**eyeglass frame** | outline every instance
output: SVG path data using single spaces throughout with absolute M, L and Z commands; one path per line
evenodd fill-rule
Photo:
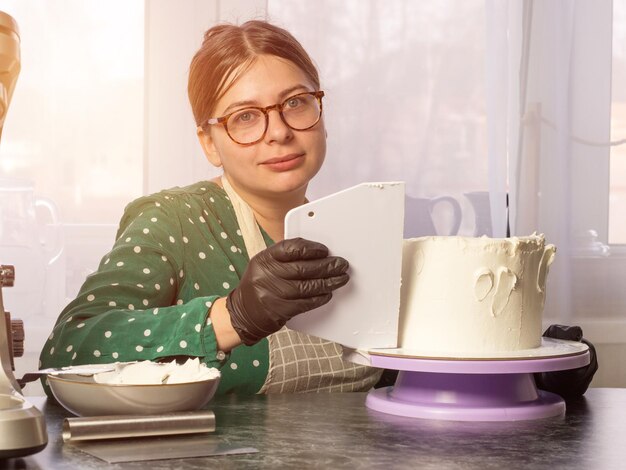
M 312 128 L 319 123 L 322 115 L 323 109 L 322 99 L 325 95 L 324 91 L 318 90 L 319 91 L 297 93 L 297 94 L 290 96 L 280 103 L 278 103 L 265 107 L 248 106 L 242 109 L 239 109 L 220 117 L 208 119 L 205 125 L 216 125 L 221 124 L 224 128 L 227 134 L 231 140 L 239 145 L 246 146 L 254 145 L 263 140 L 269 127 L 269 110 L 277 110 L 282 122 L 290 129 L 297 131 L 304 131 Z M 230 117 L 234 114 L 247 109 L 252 109 L 257 110 L 263 113 L 265 117 L 265 128 L 260 138 L 252 142 L 246 143 L 242 143 L 233 138 L 228 129 L 227 122 Z M 317 119 L 312 125 L 302 129 L 295 128 L 288 124 L 283 114 L 283 107 L 289 100 L 302 95 L 310 95 L 316 97 L 319 107 L 319 114 Z

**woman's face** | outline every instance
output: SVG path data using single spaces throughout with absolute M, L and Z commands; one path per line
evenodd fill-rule
M 232 141 L 221 124 L 210 126 L 209 133 L 199 133 L 200 140 L 209 161 L 216 166 L 222 166 L 231 183 L 237 190 L 263 197 L 275 197 L 286 193 L 305 192 L 307 184 L 319 170 L 324 160 L 326 149 L 326 139 L 323 118 L 313 128 L 303 131 L 292 130 L 282 121 L 277 111 L 270 110 L 267 132 L 262 140 L 250 146 L 243 146 Z M 264 107 L 283 102 L 287 98 L 301 92 L 315 91 L 314 86 L 297 66 L 286 60 L 274 56 L 264 55 L 258 57 L 246 72 L 240 76 L 232 86 L 217 103 L 213 117 L 218 117 L 246 107 Z

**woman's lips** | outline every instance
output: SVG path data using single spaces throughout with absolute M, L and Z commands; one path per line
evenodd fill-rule
M 290 170 L 300 165 L 303 160 L 304 154 L 291 154 L 271 159 L 270 159 L 260 164 L 274 171 L 281 172 Z

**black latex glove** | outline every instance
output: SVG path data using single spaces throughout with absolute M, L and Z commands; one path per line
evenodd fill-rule
M 588 341 L 584 339 L 582 329 L 578 326 L 551 325 L 543 334 L 544 337 L 576 341 L 581 341 L 589 347 L 590 359 L 589 365 L 574 369 L 558 371 L 538 373 L 534 374 L 536 383 L 539 389 L 555 393 L 566 399 L 570 399 L 582 396 L 586 391 L 598 367 L 596 352 L 594 346 Z
M 278 331 L 293 316 L 318 307 L 328 302 L 332 296 L 332 291 L 346 284 L 350 278 L 346 272 L 349 266 L 348 262 L 341 257 L 329 256 L 327 247 L 322 244 L 300 238 L 295 238 L 282 241 L 260 252 L 251 259 L 238 287 L 229 294 L 226 301 L 226 307 L 230 315 L 232 325 L 245 345 L 252 345 L 272 333 Z

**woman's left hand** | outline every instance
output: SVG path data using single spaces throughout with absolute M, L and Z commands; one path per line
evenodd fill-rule
M 588 365 L 575 369 L 538 373 L 534 374 L 537 387 L 542 390 L 555 393 L 566 399 L 570 399 L 582 396 L 586 391 L 589 386 L 598 367 L 597 355 L 593 344 L 583 338 L 583 333 L 581 328 L 577 326 L 551 325 L 543 334 L 544 337 L 584 342 L 589 348 L 590 362 Z
M 230 315 L 231 324 L 244 344 L 250 346 L 283 327 L 290 318 L 323 305 L 330 301 L 333 291 L 345 285 L 349 279 L 347 272 L 349 265 L 345 259 L 337 256 L 329 256 L 328 248 L 323 244 L 300 238 L 294 238 L 281 241 L 258 253 L 252 258 L 241 279 L 239 286 L 229 293 L 226 302 L 226 307 Z

